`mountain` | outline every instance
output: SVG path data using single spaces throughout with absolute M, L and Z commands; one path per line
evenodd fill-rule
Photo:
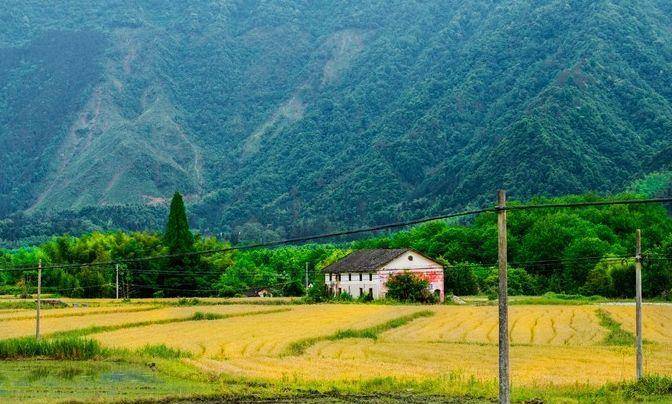
M 126 212 L 130 212 L 135 226 L 158 226 L 157 213 L 176 189 L 184 193 L 196 227 L 205 232 L 235 234 L 245 238 L 269 238 L 312 233 L 340 227 L 378 223 L 493 202 L 496 189 L 503 187 L 515 198 L 585 192 L 615 192 L 651 172 L 672 168 L 672 4 L 665 0 L 377 0 L 191 1 L 187 2 L 66 0 L 59 2 L 8 0 L 0 13 L 0 168 L 0 228 L 13 229 L 29 217 L 39 221 L 57 220 L 60 214 L 88 224 L 102 211 L 109 220 L 94 226 L 127 227 Z

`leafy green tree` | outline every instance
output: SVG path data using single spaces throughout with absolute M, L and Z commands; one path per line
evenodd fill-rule
M 568 293 L 577 293 L 580 287 L 585 284 L 589 273 L 595 266 L 596 262 L 609 251 L 609 243 L 596 237 L 584 237 L 572 241 L 565 249 L 563 253 L 563 264 L 564 286 Z
M 607 297 L 614 297 L 616 294 L 611 274 L 611 261 L 603 260 L 596 264 L 594 268 L 589 272 L 585 283 L 579 290 L 580 294 L 588 296 L 597 295 Z
M 619 261 L 611 265 L 610 274 L 612 279 L 615 296 L 613 297 L 632 298 L 635 294 L 635 265 L 633 260 L 623 262 Z
M 390 276 L 386 284 L 388 290 L 386 297 L 403 302 L 435 303 L 435 298 L 429 291 L 429 281 L 409 272 L 400 274 Z
M 452 293 L 456 295 L 474 295 L 478 293 L 478 285 L 472 269 L 472 265 L 468 263 L 463 263 L 459 264 L 446 266 L 444 273 L 444 277 L 445 291 L 448 293 Z

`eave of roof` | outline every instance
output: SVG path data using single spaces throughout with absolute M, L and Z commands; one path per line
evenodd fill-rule
M 371 249 L 354 251 L 342 259 L 324 268 L 322 272 L 329 273 L 337 273 L 350 272 L 354 273 L 363 272 L 374 272 L 384 265 L 404 254 L 413 250 L 406 248 L 401 249 Z

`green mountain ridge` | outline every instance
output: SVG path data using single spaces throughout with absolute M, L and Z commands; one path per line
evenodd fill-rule
M 205 232 L 274 237 L 313 233 L 341 227 L 386 222 L 492 202 L 496 189 L 503 187 L 519 200 L 530 196 L 619 191 L 648 173 L 667 170 L 672 162 L 672 6 L 666 1 L 581 0 L 505 1 L 328 1 L 200 1 L 184 3 L 67 0 L 56 4 L 13 0 L 0 14 L 0 159 L 5 175 L 0 177 L 0 216 L 32 215 L 46 218 L 61 211 L 82 212 L 82 221 L 98 209 L 123 212 L 154 227 L 158 216 L 151 206 L 160 205 L 177 189 L 184 193 L 197 228 Z M 110 226 L 125 226 L 123 218 L 112 215 Z

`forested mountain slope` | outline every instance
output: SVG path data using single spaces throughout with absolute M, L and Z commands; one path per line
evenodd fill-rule
M 238 233 L 254 238 L 311 233 L 345 225 L 367 224 L 491 202 L 496 188 L 506 187 L 517 199 L 539 194 L 554 195 L 589 191 L 608 192 L 619 190 L 648 172 L 670 169 L 672 151 L 672 4 L 663 0 L 551 0 L 301 1 L 99 1 L 69 0 L 55 3 L 10 0 L 0 12 L 0 217 L 24 212 L 39 218 L 68 208 L 68 217 L 82 209 L 82 221 L 98 207 L 126 204 L 136 220 L 138 212 L 147 212 L 147 225 L 155 225 L 155 211 L 132 206 L 160 204 L 177 189 L 185 193 L 197 227 L 213 232 Z M 110 217 L 109 226 L 124 226 L 120 218 Z M 18 220 L 2 222 L 9 228 Z

